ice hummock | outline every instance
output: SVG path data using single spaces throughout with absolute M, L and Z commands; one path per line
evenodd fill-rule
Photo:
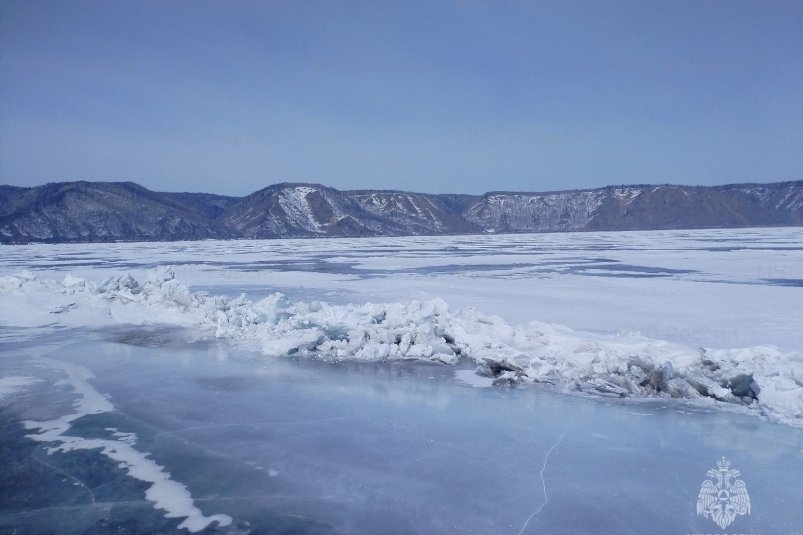
M 798 353 L 782 352 L 772 345 L 733 349 L 696 348 L 647 338 L 638 334 L 605 335 L 576 331 L 566 327 L 537 321 L 514 326 L 499 318 L 471 309 L 453 310 L 442 300 L 334 305 L 319 301 L 291 303 L 281 292 L 253 302 L 245 297 L 215 297 L 193 291 L 176 279 L 171 268 L 159 267 L 151 270 L 143 282 L 128 275 L 110 278 L 98 284 L 68 274 L 62 283 L 26 273 L 0 278 L 0 290 L 7 304 L 0 312 L 3 324 L 12 325 L 22 316 L 29 325 L 49 323 L 80 325 L 103 323 L 162 323 L 191 325 L 215 336 L 258 347 L 268 356 L 304 356 L 336 360 L 420 360 L 448 364 L 469 361 L 476 365 L 475 373 L 492 380 L 495 385 L 530 383 L 548 384 L 560 389 L 617 397 L 663 397 L 727 403 L 794 426 L 803 426 L 803 357 Z

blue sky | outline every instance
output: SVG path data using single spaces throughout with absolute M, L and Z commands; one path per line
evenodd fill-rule
M 320 182 L 340 189 L 379 188 L 437 192 L 479 193 L 491 190 L 554 190 L 629 183 L 713 184 L 803 179 L 803 3 L 796 1 L 529 1 L 365 1 L 119 1 L 69 2 L 4 0 L 0 5 L 0 184 L 29 185 L 65 180 L 131 180 L 158 191 L 202 191 L 241 195 L 280 181 Z

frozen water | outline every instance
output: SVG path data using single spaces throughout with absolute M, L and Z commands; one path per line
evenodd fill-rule
M 747 416 L 656 401 L 636 402 L 567 396 L 540 389 L 471 388 L 454 381 L 452 367 L 410 363 L 322 363 L 306 359 L 265 361 L 257 354 L 235 351 L 219 343 L 181 347 L 181 333 L 165 346 L 122 344 L 119 329 L 88 335 L 72 333 L 52 338 L 44 368 L 39 344 L 15 348 L 13 364 L 43 378 L 22 397 L 8 397 L 4 412 L 0 528 L 22 527 L 24 532 L 96 533 L 126 525 L 132 532 L 167 531 L 220 519 L 227 527 L 209 522 L 205 531 L 271 533 L 709 533 L 715 524 L 695 514 L 696 496 L 709 468 L 724 454 L 740 470 L 753 500 L 753 512 L 733 525 L 742 532 L 791 533 L 803 522 L 800 509 L 786 505 L 799 499 L 799 476 L 803 469 L 800 430 Z M 89 413 L 72 421 L 69 430 L 51 442 L 38 437 L 39 423 L 20 431 L 18 423 L 56 420 L 75 413 L 75 393 L 63 370 L 93 370 L 86 384 L 104 397 L 82 408 Z M 20 496 L 33 492 L 44 510 L 31 515 Z M 162 497 L 147 495 L 154 478 L 170 486 Z M 138 462 L 149 469 L 145 476 L 131 471 Z M 75 447 L 62 447 L 67 436 Z M 3 365 L 13 360 L 3 351 Z
M 540 234 L 309 240 L 231 241 L 3 246 L 0 277 L 28 269 L 42 278 L 61 280 L 68 273 L 93 281 L 129 274 L 142 281 L 147 271 L 159 265 L 172 265 L 179 280 L 214 295 L 247 293 L 252 300 L 279 290 L 291 300 L 323 300 L 331 303 L 396 302 L 442 298 L 454 308 L 473 306 L 483 313 L 497 315 L 514 324 L 538 320 L 567 325 L 575 330 L 612 333 L 639 332 L 647 337 L 697 346 L 730 348 L 772 344 L 784 351 L 799 351 L 803 344 L 802 315 L 796 281 L 803 281 L 803 241 L 800 228 Z
M 803 522 L 799 476 L 803 471 L 803 436 L 801 431 L 803 319 L 799 281 L 803 279 L 803 249 L 798 228 L 737 230 L 334 240 L 25 246 L 0 248 L 0 532 L 37 533 L 171 532 L 176 530 L 229 533 L 707 533 L 720 531 L 710 519 L 696 515 L 697 494 L 708 470 L 724 455 L 740 470 L 752 500 L 751 515 L 736 518 L 728 533 L 796 533 Z

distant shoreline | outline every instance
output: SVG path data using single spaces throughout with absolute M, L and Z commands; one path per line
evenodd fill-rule
M 482 195 L 430 194 L 382 190 L 341 191 L 317 184 L 285 183 L 272 185 L 245 197 L 230 197 L 212 194 L 155 192 L 131 182 L 57 182 L 35 187 L 0 186 L 0 244 L 46 243 L 91 243 L 300 238 L 505 234 L 604 231 L 669 230 L 803 226 L 803 181 L 715 186 L 635 185 L 555 192 L 490 192 Z

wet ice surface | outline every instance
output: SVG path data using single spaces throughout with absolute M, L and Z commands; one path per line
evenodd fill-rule
M 67 434 L 88 439 L 128 440 L 185 489 L 202 515 L 228 515 L 232 520 L 226 528 L 210 522 L 204 532 L 312 533 L 707 533 L 717 526 L 695 513 L 697 494 L 707 471 L 724 455 L 740 470 L 752 500 L 752 515 L 739 517 L 730 528 L 752 533 L 793 533 L 803 522 L 799 479 L 803 469 L 801 430 L 731 413 L 688 408 L 667 401 L 627 402 L 569 396 L 533 388 L 472 388 L 454 380 L 454 367 L 410 363 L 332 364 L 308 360 L 272 359 L 234 350 L 215 341 L 191 341 L 194 333 L 155 327 L 144 329 L 106 329 L 93 333 L 66 333 L 0 350 L 0 370 L 5 375 L 26 375 L 42 379 L 3 399 L 0 530 L 18 529 L 20 533 L 82 533 L 174 531 L 184 518 L 169 519 L 144 498 L 148 487 L 95 449 L 46 453 L 56 443 L 37 443 L 26 437 L 34 431 L 20 428 L 20 422 L 50 420 L 74 411 L 75 392 L 58 383 L 64 373 L 43 364 L 48 359 L 93 371 L 95 377 L 87 382 L 114 408 L 74 420 Z
M 673 400 L 625 401 L 560 394 L 541 385 L 495 388 L 468 368 L 409 363 L 333 363 L 273 358 L 247 353 L 193 331 L 162 325 L 67 328 L 57 322 L 76 311 L 67 308 L 46 313 L 47 323 L 22 329 L 13 321 L 0 322 L 0 533 L 171 533 L 189 519 L 209 533 L 799 533 L 802 522 L 803 431 L 725 410 L 693 408 Z M 141 281 L 155 265 L 173 265 L 178 278 L 198 291 L 257 299 L 280 290 L 292 301 L 324 301 L 337 304 L 443 298 L 453 307 L 473 306 L 511 322 L 547 321 L 597 333 L 634 332 L 691 346 L 732 348 L 769 343 L 790 352 L 803 348 L 803 249 L 800 229 L 723 230 L 340 240 L 299 240 L 1 247 L 0 277 L 26 269 L 61 281 L 69 273 L 95 281 L 130 272 Z M 740 470 L 753 502 L 751 511 L 724 530 L 696 514 L 697 494 L 707 472 L 724 455 Z M 29 422 L 52 422 L 77 414 L 78 393 L 64 379 L 70 365 L 95 375 L 85 383 L 98 394 L 96 409 L 73 419 L 54 441 L 34 440 L 43 430 Z

